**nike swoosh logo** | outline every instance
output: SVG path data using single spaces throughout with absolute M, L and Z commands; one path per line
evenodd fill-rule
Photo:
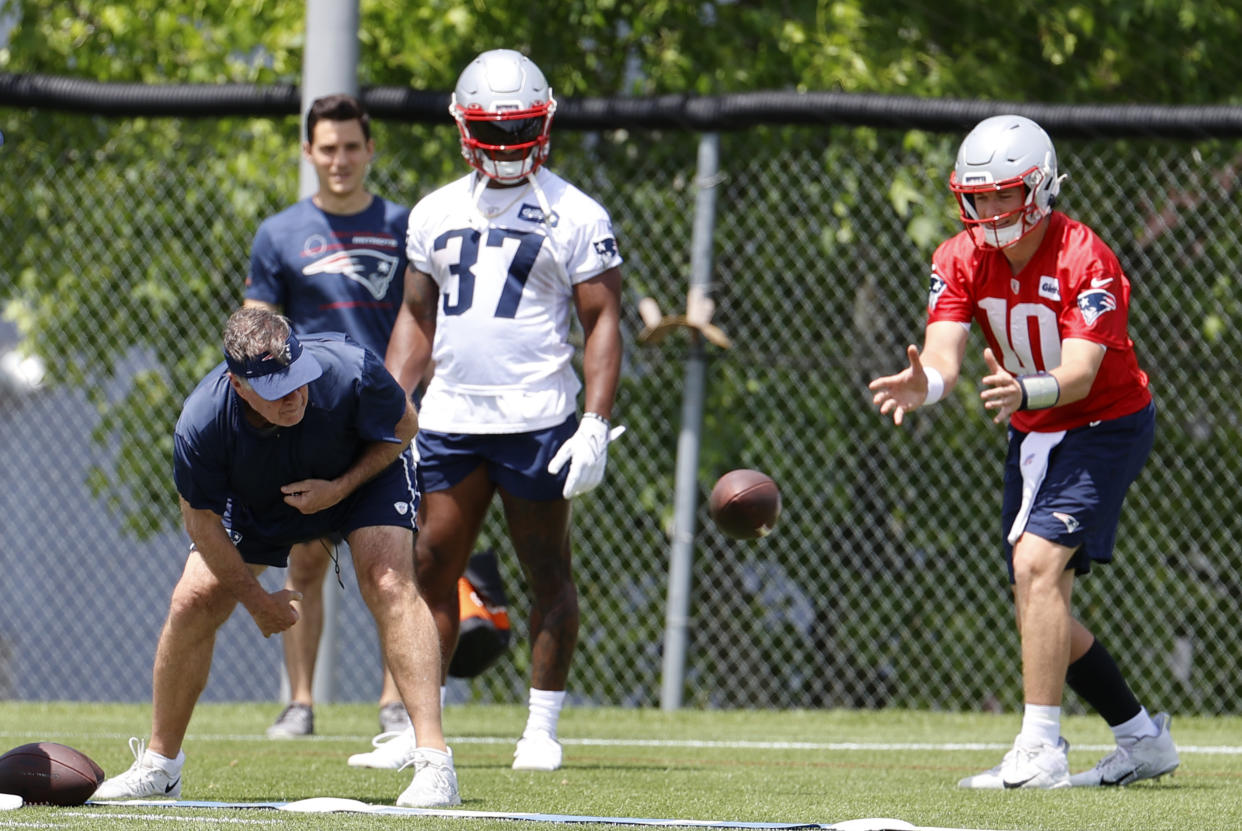
M 1021 787 L 1032 780 L 1037 777 L 1033 776 L 1026 779 L 1015 782 L 1011 782 L 1007 780 L 1002 780 L 1003 787 L 1006 789 L 1016 789 Z
M 1114 278 L 1094 278 L 1090 280 L 1091 287 L 1099 287 L 1106 286 L 1112 282 Z
M 1102 777 L 1100 782 L 1101 786 L 1116 786 L 1123 785 L 1132 780 L 1136 773 L 1136 770 L 1132 770 L 1113 780 L 1106 779 Z
M 180 781 L 180 776 L 178 779 L 169 784 L 165 789 L 165 794 L 170 794 L 176 788 Z

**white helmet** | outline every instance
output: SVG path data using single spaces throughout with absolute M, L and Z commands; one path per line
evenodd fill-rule
M 1059 190 L 1056 154 L 1050 138 L 1040 126 L 1030 119 L 1016 115 L 1000 115 L 983 120 L 964 139 L 959 149 L 949 184 L 958 201 L 962 219 L 976 244 L 1002 248 L 1015 244 L 1037 226 L 1040 221 L 1050 214 Z M 979 217 L 973 195 L 983 192 L 994 192 L 1017 187 L 1025 188 L 1023 208 L 997 216 Z M 1003 227 L 999 224 L 1017 216 L 1019 220 Z
M 499 49 L 481 53 L 461 72 L 448 109 L 459 127 L 463 157 L 481 174 L 505 184 L 517 183 L 534 172 L 546 160 L 549 149 L 549 131 L 556 104 L 544 75 L 530 59 L 513 50 Z M 520 158 L 509 160 L 495 160 L 491 153 L 525 150 Z

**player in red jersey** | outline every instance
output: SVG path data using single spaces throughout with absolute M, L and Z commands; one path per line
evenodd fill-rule
M 961 144 L 949 184 L 958 201 L 965 229 L 941 245 L 934 254 L 923 349 L 907 347 L 908 368 L 870 382 L 874 405 L 900 425 L 907 413 L 941 399 L 957 382 L 972 322 L 979 323 L 987 342 L 981 399 L 998 424 L 1009 422 L 1009 451 L 1005 466 L 1002 529 L 1021 645 L 1025 708 L 1021 732 L 999 766 L 960 781 L 962 788 L 1001 788 L 1121 785 L 1170 773 L 1180 762 L 1164 712 L 1152 717 L 1136 699 L 1110 654 L 1070 611 L 1074 577 L 1089 572 L 1092 563 L 1109 563 L 1124 495 L 1150 454 L 1156 411 L 1127 326 L 1131 287 L 1114 253 L 1089 227 L 1052 208 L 1060 186 L 1054 145 L 1035 121 L 1007 114 L 979 122 Z M 1091 770 L 1071 776 L 1060 728 L 1061 700 L 1066 683 L 1107 719 L 1118 745 Z

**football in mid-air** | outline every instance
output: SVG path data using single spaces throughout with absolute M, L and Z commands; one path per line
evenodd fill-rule
M 779 488 L 773 479 L 765 473 L 751 469 L 737 469 L 725 473 L 715 484 L 709 498 L 709 513 L 716 524 L 725 534 L 738 539 L 754 539 L 765 536 L 773 530 L 781 511 L 781 498 Z
M 14 748 L 0 756 L 0 793 L 14 794 L 23 798 L 26 803 L 68 806 L 85 804 L 104 779 L 104 772 L 93 760 L 77 749 L 54 742 L 35 742 Z

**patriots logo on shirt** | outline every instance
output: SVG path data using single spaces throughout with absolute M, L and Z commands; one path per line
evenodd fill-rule
M 1105 289 L 1097 288 L 1082 292 L 1077 299 L 1077 305 L 1087 326 L 1092 326 L 1102 314 L 1117 309 L 1117 303 L 1113 294 Z
M 611 237 L 606 237 L 593 242 L 594 249 L 598 255 L 602 258 L 608 259 L 617 256 L 618 251 L 615 238 Z
M 366 248 L 354 248 L 347 250 L 334 252 L 305 266 L 302 273 L 307 276 L 326 274 L 341 275 L 362 285 L 377 301 L 384 298 L 392 281 L 396 275 L 398 256 L 387 252 Z
M 947 284 L 936 272 L 935 266 L 933 264 L 930 280 L 928 303 L 928 307 L 929 311 L 934 310 L 939 298 L 947 286 Z

